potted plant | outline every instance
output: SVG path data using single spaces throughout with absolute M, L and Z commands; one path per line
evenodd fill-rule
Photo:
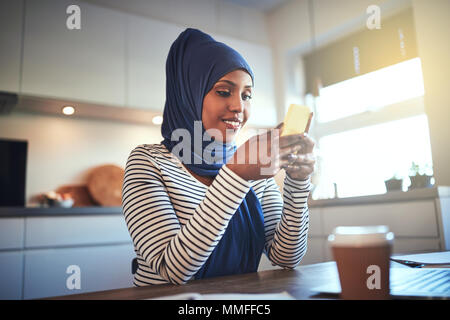
M 386 188 L 387 192 L 391 191 L 402 190 L 403 179 L 399 179 L 398 175 L 396 173 L 393 177 L 388 180 L 386 180 L 384 181 Z
M 414 162 L 412 162 L 412 167 L 411 165 L 409 177 L 411 182 L 409 189 L 422 188 L 427 188 L 432 187 L 431 179 L 434 177 L 431 175 L 426 174 L 425 171 L 430 171 L 426 169 L 431 169 L 431 166 L 427 164 L 424 169 L 419 166 L 419 165 Z

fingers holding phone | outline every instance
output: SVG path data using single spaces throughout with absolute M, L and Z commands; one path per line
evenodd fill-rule
M 308 134 L 312 119 L 313 114 L 307 106 L 291 105 L 286 116 L 284 123 L 287 125 L 283 127 L 283 133 L 281 134 L 280 141 L 281 167 L 285 169 L 288 175 L 292 178 L 298 180 L 305 180 L 311 176 L 314 171 L 315 157 L 313 152 L 315 144 L 315 142 Z

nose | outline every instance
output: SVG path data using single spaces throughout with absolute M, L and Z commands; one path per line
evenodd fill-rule
M 229 109 L 231 112 L 240 113 L 244 112 L 244 102 L 241 96 L 237 96 L 237 94 L 230 102 Z

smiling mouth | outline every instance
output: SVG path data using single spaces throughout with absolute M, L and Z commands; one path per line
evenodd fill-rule
M 241 121 L 235 120 L 221 120 L 226 124 L 226 128 L 229 129 L 237 130 L 241 125 Z

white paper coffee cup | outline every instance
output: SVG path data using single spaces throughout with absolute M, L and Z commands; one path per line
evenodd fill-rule
M 388 299 L 390 291 L 389 288 L 389 278 L 390 256 L 394 239 L 394 235 L 387 226 L 380 225 L 378 226 L 341 226 L 334 229 L 332 234 L 328 238 L 338 269 L 342 292 L 341 297 L 345 299 Z

